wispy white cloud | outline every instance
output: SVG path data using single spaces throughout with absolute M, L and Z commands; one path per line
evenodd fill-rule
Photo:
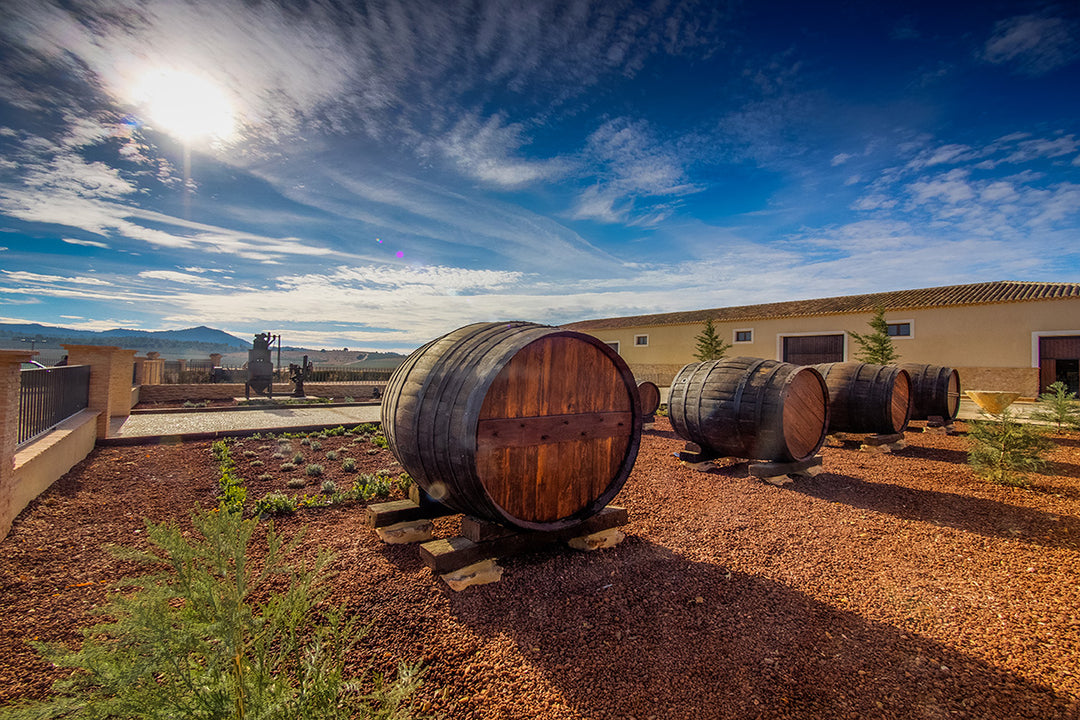
M 174 271 L 162 270 L 151 270 L 138 273 L 138 277 L 146 279 L 157 280 L 163 280 L 169 282 L 189 285 L 210 286 L 217 285 L 213 280 L 196 275 Z
M 1076 23 L 1062 18 L 1036 15 L 1022 15 L 1002 20 L 995 25 L 993 33 L 982 48 L 981 59 L 993 64 L 1007 64 L 1018 72 L 1029 75 L 1042 75 L 1072 62 L 1080 55 Z
M 605 122 L 589 136 L 584 154 L 589 166 L 597 169 L 597 181 L 582 191 L 572 212 L 574 219 L 591 219 L 609 223 L 618 222 L 640 224 L 647 219 L 653 224 L 667 216 L 679 197 L 699 191 L 688 179 L 686 160 L 677 148 L 660 140 L 646 121 L 617 118 Z M 658 204 L 656 198 L 668 198 Z
M 82 246 L 93 247 L 104 249 L 108 249 L 109 245 L 102 242 L 70 238 L 62 238 L 62 241 L 69 244 Z

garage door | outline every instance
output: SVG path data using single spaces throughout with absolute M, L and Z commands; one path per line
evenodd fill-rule
M 835 334 L 834 335 L 792 336 L 783 338 L 783 361 L 800 365 L 807 365 L 831 362 L 842 362 L 844 358 L 844 334 Z

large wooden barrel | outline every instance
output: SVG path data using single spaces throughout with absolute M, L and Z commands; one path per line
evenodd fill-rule
M 814 365 L 824 378 L 829 391 L 830 413 L 829 432 L 838 432 L 889 434 L 901 433 L 906 429 L 911 415 L 911 404 L 910 379 L 907 373 L 897 366 L 854 362 L 837 362 Z
M 948 421 L 956 418 L 960 404 L 961 386 L 958 372 L 952 368 L 926 364 L 902 363 L 898 366 L 910 375 L 912 394 L 912 420 L 925 420 L 932 416 L 939 416 Z
M 395 371 L 387 385 L 381 408 L 383 426 L 390 448 L 403 467 L 428 494 L 454 510 L 510 526 L 533 530 L 554 530 L 572 526 L 601 510 L 620 490 L 632 468 L 640 443 L 642 418 L 634 376 L 617 353 L 593 336 L 530 323 L 478 323 L 461 328 L 420 347 Z
M 800 461 L 813 456 L 823 444 L 828 424 L 828 392 L 821 376 L 814 368 L 758 358 L 737 358 L 687 364 L 673 379 L 668 402 L 668 413 L 674 429 L 681 437 L 714 454 L 782 462 Z
M 661 403 L 661 394 L 658 386 L 650 381 L 643 381 L 638 386 L 638 391 L 641 407 L 642 415 L 646 417 L 654 415 Z

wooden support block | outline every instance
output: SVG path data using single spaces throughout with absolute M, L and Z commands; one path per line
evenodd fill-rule
M 419 520 L 407 521 L 376 528 L 376 533 L 381 540 L 388 544 L 406 544 L 420 542 L 426 542 L 432 539 L 433 525 L 430 519 L 423 519 Z
M 442 575 L 441 577 L 453 591 L 462 591 L 468 587 L 496 582 L 502 578 L 503 569 L 492 559 L 490 558 Z
M 366 509 L 364 523 L 367 527 L 378 528 L 403 522 L 440 517 L 455 514 L 455 511 L 437 503 L 421 506 L 411 500 L 400 500 L 369 505 Z
M 791 483 L 790 475 L 795 475 L 812 477 L 823 472 L 821 455 L 816 455 L 801 461 L 786 463 L 776 462 L 751 463 L 748 467 L 748 474 L 776 485 Z
M 863 439 L 863 444 L 873 446 L 892 445 L 904 439 L 904 433 L 895 433 L 893 434 L 883 434 L 869 435 Z
M 943 416 L 932 415 L 934 416 L 928 416 L 926 422 L 926 428 L 937 428 L 944 427 L 946 423 L 945 422 Z
M 682 461 L 692 465 L 702 463 L 709 462 L 715 459 L 719 456 L 714 453 L 706 451 L 698 445 L 694 443 L 687 442 L 684 450 L 678 453 L 678 458 Z
M 513 529 L 485 520 L 471 516 L 462 516 L 460 531 L 462 536 L 476 543 L 502 538 L 515 533 Z
M 437 574 L 444 575 L 486 559 L 503 557 L 538 550 L 555 543 L 563 542 L 571 538 L 594 533 L 623 525 L 629 521 L 625 507 L 609 506 L 577 525 L 560 530 L 545 532 L 535 532 L 511 530 L 508 535 L 480 542 L 476 542 L 465 537 L 455 537 L 430 541 L 420 546 L 420 555 L 423 562 Z
M 610 529 L 582 536 L 571 538 L 566 542 L 571 548 L 582 551 L 594 551 L 613 547 L 618 544 L 625 538 L 625 534 L 615 528 Z

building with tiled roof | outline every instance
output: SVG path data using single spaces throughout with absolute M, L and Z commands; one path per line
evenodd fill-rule
M 694 361 L 696 338 L 711 318 L 720 337 L 732 345 L 726 356 L 745 355 L 805 364 L 853 360 L 859 349 L 848 333 L 869 333 L 868 323 L 878 308 L 883 308 L 901 362 L 926 363 L 958 368 L 964 388 L 1017 391 L 1034 397 L 1050 383 L 1061 379 L 1077 392 L 1080 369 L 1080 283 L 1053 283 L 1001 281 L 710 309 L 588 320 L 570 324 L 564 327 L 593 335 L 616 348 L 641 380 L 649 380 L 664 387 L 685 363 Z

